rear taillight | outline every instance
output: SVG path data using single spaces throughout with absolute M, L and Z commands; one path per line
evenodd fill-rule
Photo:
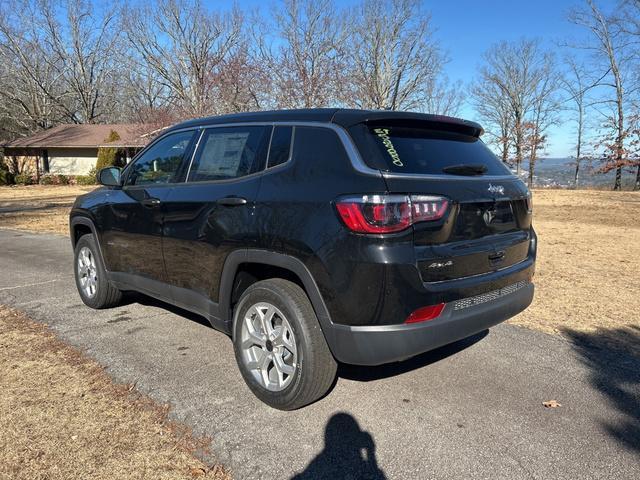
M 418 222 L 431 221 L 441 219 L 444 215 L 448 206 L 448 201 L 445 197 L 422 195 L 362 195 L 339 198 L 336 202 L 336 208 L 342 220 L 348 228 L 355 232 L 362 233 L 372 233 L 377 234 L 399 232 Z
M 430 306 L 422 307 L 416 310 L 409 315 L 405 321 L 406 324 L 415 323 L 432 320 L 436 318 L 441 314 L 445 307 L 445 303 L 441 303 L 439 304 Z

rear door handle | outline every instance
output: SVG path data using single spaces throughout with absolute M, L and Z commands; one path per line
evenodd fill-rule
M 227 206 L 236 206 L 243 205 L 247 203 L 247 199 L 242 197 L 234 196 L 230 196 L 228 197 L 224 197 L 217 200 L 217 204 Z
M 154 208 L 160 206 L 161 202 L 158 198 L 150 197 L 152 198 L 146 198 L 141 201 L 142 205 L 149 208 Z

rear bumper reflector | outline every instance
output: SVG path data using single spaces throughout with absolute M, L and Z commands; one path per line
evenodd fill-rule
M 442 312 L 445 306 L 445 303 L 441 303 L 439 304 L 430 306 L 422 307 L 416 310 L 409 315 L 405 321 L 406 324 L 415 323 L 432 320 L 438 317 Z

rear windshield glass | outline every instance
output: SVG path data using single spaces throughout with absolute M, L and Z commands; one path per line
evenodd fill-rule
M 370 166 L 392 172 L 416 174 L 448 174 L 442 170 L 453 166 L 468 165 L 480 165 L 486 167 L 485 175 L 509 175 L 510 171 L 491 151 L 479 138 L 453 132 L 430 130 L 422 128 L 391 126 L 365 127 L 361 132 L 365 134 L 368 152 L 363 152 L 363 157 L 367 159 Z M 373 153 L 374 159 L 368 156 L 369 152 Z

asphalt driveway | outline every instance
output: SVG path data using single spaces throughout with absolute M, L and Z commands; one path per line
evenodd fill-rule
M 605 349 L 594 349 L 586 336 L 568 340 L 507 325 L 498 326 L 489 332 L 406 362 L 377 368 L 342 367 L 335 387 L 326 398 L 302 410 L 287 413 L 271 409 L 255 399 L 243 382 L 235 364 L 231 341 L 198 317 L 141 296 L 131 296 L 126 305 L 107 311 L 93 311 L 84 306 L 76 293 L 72 273 L 72 253 L 67 238 L 0 230 L 0 302 L 20 309 L 51 326 L 63 339 L 84 349 L 107 368 L 118 381 L 132 383 L 159 402 L 172 404 L 174 417 L 213 439 L 212 450 L 217 459 L 230 467 L 236 478 L 390 478 L 397 479 L 462 478 L 513 479 L 640 478 L 640 354 L 636 357 L 613 355 Z M 563 406 L 546 410 L 541 402 L 554 399 Z

